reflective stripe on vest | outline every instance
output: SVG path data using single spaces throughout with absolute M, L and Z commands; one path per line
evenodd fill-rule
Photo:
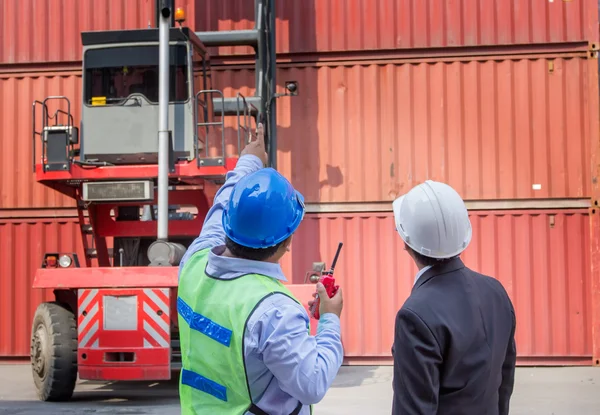
M 210 250 L 207 249 L 194 254 L 183 267 L 180 277 L 177 302 L 182 366 L 180 382 L 180 397 L 182 414 L 243 414 L 249 411 L 260 414 L 261 410 L 254 405 L 251 400 L 244 359 L 244 334 L 248 318 L 264 299 L 274 294 L 281 293 L 297 301 L 288 289 L 279 280 L 256 274 L 249 274 L 226 280 L 214 278 L 206 274 L 205 270 Z M 294 413 L 298 413 L 301 408 L 300 404 Z

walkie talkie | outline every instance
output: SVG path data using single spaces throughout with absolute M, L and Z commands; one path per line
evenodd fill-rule
M 321 276 L 319 280 L 324 286 L 328 296 L 331 298 L 337 293 L 339 286 L 335 285 L 335 279 L 333 275 L 334 269 L 338 259 L 343 244 L 341 241 L 338 246 L 337 251 L 334 257 L 330 270 L 326 272 Z M 314 318 L 318 320 L 320 317 L 319 309 L 320 301 L 318 293 L 311 308 L 310 307 L 310 311 Z

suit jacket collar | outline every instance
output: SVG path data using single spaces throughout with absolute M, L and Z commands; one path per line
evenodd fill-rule
M 459 256 L 448 261 L 433 266 L 424 273 L 417 281 L 414 285 L 412 289 L 411 293 L 414 293 L 420 286 L 424 284 L 432 278 L 438 275 L 440 275 L 455 271 L 466 267 Z

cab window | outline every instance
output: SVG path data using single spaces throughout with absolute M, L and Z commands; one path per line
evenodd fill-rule
M 105 105 L 117 105 L 123 103 L 126 98 L 136 93 L 143 95 L 151 104 L 158 104 L 158 76 L 159 72 L 158 61 L 159 50 L 158 46 L 150 46 L 116 47 L 87 50 L 84 59 L 84 67 L 86 79 L 85 92 L 85 101 L 86 105 L 92 105 L 93 98 L 105 100 Z M 185 45 L 172 45 L 169 52 L 170 63 L 169 78 L 169 102 L 186 102 L 189 98 L 187 75 L 187 53 Z

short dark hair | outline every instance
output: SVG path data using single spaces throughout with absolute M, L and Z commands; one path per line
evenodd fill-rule
M 449 261 L 457 257 L 457 256 L 449 258 L 439 259 L 425 256 L 417 252 L 409 246 L 405 244 L 406 249 L 410 251 L 414 256 L 414 257 L 421 265 L 426 266 L 432 266 L 444 263 Z
M 283 243 L 285 243 L 285 240 L 274 246 L 269 247 L 265 248 L 252 248 L 246 247 L 237 243 L 233 241 L 228 237 L 226 237 L 225 244 L 227 248 L 235 257 L 245 259 L 257 261 L 264 261 L 274 255 Z

